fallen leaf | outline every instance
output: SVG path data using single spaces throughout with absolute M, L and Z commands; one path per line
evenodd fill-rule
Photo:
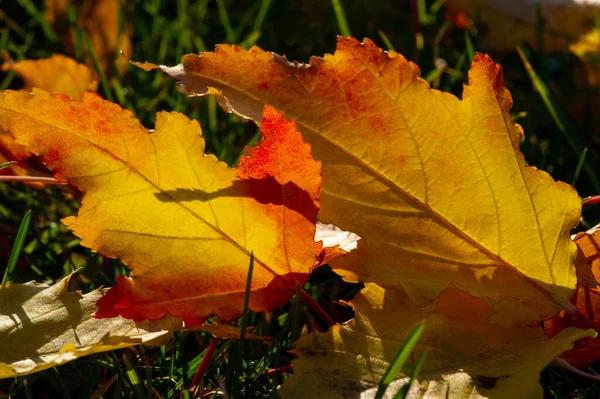
M 75 99 L 81 99 L 84 92 L 89 91 L 95 92 L 98 87 L 98 79 L 96 73 L 85 65 L 79 63 L 73 59 L 59 54 L 53 54 L 50 58 L 44 59 L 19 61 L 17 62 L 9 61 L 2 64 L 2 71 L 13 71 L 19 75 L 23 80 L 24 84 L 22 90 L 31 91 L 32 87 L 40 88 L 49 92 L 58 92 L 63 93 Z
M 285 381 L 279 393 L 283 399 L 308 397 L 325 399 L 374 398 L 378 385 L 405 338 L 420 321 L 425 320 L 424 332 L 404 368 L 389 386 L 385 398 L 391 398 L 406 383 L 422 353 L 426 351 L 427 356 L 419 377 L 408 393 L 408 398 L 542 398 L 544 393 L 538 381 L 541 370 L 557 356 L 571 347 L 574 340 L 595 334 L 592 330 L 584 331 L 572 328 L 563 331 L 553 339 L 546 339 L 538 323 L 524 324 L 504 328 L 488 323 L 490 306 L 485 299 L 473 297 L 461 291 L 451 288 L 426 307 L 416 307 L 402 289 L 386 290 L 374 284 L 368 284 L 354 301 L 356 319 L 346 326 L 335 326 L 325 334 L 315 333 L 302 337 L 295 345 L 298 358 L 293 361 L 294 374 Z
M 579 268 L 592 271 L 593 283 L 587 273 L 578 273 L 578 284 L 576 293 L 570 302 L 588 319 L 573 316 L 562 311 L 550 320 L 544 323 L 544 331 L 548 337 L 554 337 L 561 331 L 568 327 L 589 328 L 591 323 L 596 331 L 600 331 L 600 289 L 597 282 L 600 278 L 600 227 L 596 226 L 586 232 L 580 232 L 572 239 L 577 243 L 583 258 Z M 600 338 L 584 338 L 576 342 L 573 349 L 560 356 L 569 363 L 578 368 L 583 369 L 590 367 L 596 359 L 600 359 Z
M 221 45 L 212 53 L 183 56 L 180 66 L 159 68 L 178 79 L 190 95 L 214 95 L 224 109 L 260 123 L 262 107 L 267 104 L 274 106 L 296 121 L 306 140 L 311 143 L 315 157 L 323 161 L 323 182 L 321 219 L 360 236 L 358 249 L 341 261 L 332 262 L 332 268 L 346 278 L 376 283 L 386 288 L 402 287 L 417 304 L 427 305 L 451 286 L 487 300 L 492 304 L 490 322 L 508 326 L 518 322 L 544 321 L 568 305 L 576 283 L 573 262 L 577 249 L 568 233 L 579 221 L 581 206 L 576 191 L 566 184 L 554 181 L 547 173 L 526 165 L 518 146 L 523 135 L 522 129 L 511 121 L 512 98 L 505 86 L 501 68 L 485 55 L 476 54 L 462 99 L 432 89 L 419 75 L 419 68 L 396 52 L 385 52 L 366 39 L 362 44 L 351 38 L 339 38 L 336 54 L 311 59 L 310 65 L 288 62 L 285 58 L 255 47 L 248 51 L 234 45 Z
M 81 99 L 85 91 L 96 91 L 98 86 L 97 76 L 94 71 L 70 58 L 59 54 L 54 54 L 51 58 L 35 60 L 27 60 L 15 62 L 10 60 L 3 63 L 1 69 L 5 71 L 13 71 L 19 75 L 25 84 L 22 90 L 30 91 L 34 86 L 50 92 L 60 92 L 74 98 Z M 18 161 L 17 165 L 0 170 L 0 174 L 19 176 L 48 176 L 47 172 L 43 166 L 36 162 L 31 153 L 23 146 L 17 143 L 5 130 L 0 128 L 0 164 L 11 161 Z M 42 183 L 32 183 L 37 187 L 43 187 Z
M 32 282 L 24 284 L 3 284 L 0 288 L 0 379 L 29 374 L 53 367 L 83 356 L 132 346 L 140 344 L 159 346 L 167 342 L 175 330 L 181 328 L 181 320 L 168 317 L 158 321 L 135 322 L 121 317 L 109 319 L 97 319 L 92 316 L 97 309 L 95 304 L 103 294 L 103 289 L 98 289 L 83 295 L 79 292 L 69 292 L 68 287 L 74 272 L 53 285 L 37 284 Z
M 130 112 L 87 92 L 82 102 L 34 89 L 33 94 L 10 92 L 0 93 L 0 124 L 34 153 L 40 155 L 57 179 L 71 183 L 86 193 L 77 216 L 62 220 L 81 239 L 83 245 L 110 257 L 118 257 L 132 269 L 130 277 L 120 277 L 117 284 L 98 303 L 97 317 L 114 317 L 119 315 L 136 320 L 161 318 L 168 314 L 183 317 L 187 327 L 202 324 L 211 313 L 217 314 L 222 322 L 234 321 L 242 314 L 250 256 L 254 252 L 254 265 L 249 308 L 255 312 L 272 310 L 284 304 L 306 280 L 321 250 L 321 244 L 314 242 L 316 216 L 320 205 L 317 199 L 321 187 L 320 163 L 314 161 L 294 123 L 285 121 L 282 115 L 270 107 L 265 107 L 262 131 L 265 138 L 249 157 L 243 157 L 237 169 L 231 169 L 211 155 L 204 156 L 204 144 L 199 124 L 178 113 L 157 113 L 155 130 L 150 134 Z

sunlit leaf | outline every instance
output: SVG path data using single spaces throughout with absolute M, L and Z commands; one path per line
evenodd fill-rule
M 160 346 L 169 340 L 174 330 L 181 327 L 181 320 L 169 317 L 156 321 L 135 322 L 121 317 L 109 319 L 96 319 L 93 315 L 97 309 L 95 304 L 103 294 L 103 289 L 98 289 L 84 295 L 68 290 L 74 278 L 73 273 L 51 286 L 33 283 L 19 284 L 6 283 L 0 287 L 0 379 L 37 372 L 90 354 L 118 349 L 140 344 Z
M 358 249 L 345 259 L 332 263 L 335 271 L 350 279 L 376 283 L 387 288 L 402 287 L 415 302 L 424 305 L 435 299 L 447 288 L 456 287 L 476 297 L 484 297 L 492 304 L 490 320 L 508 326 L 521 321 L 545 320 L 569 304 L 576 282 L 572 262 L 577 250 L 568 235 L 579 219 L 580 202 L 575 191 L 567 184 L 556 182 L 546 173 L 526 165 L 519 146 L 523 133 L 519 126 L 513 124 L 509 112 L 513 101 L 505 86 L 501 68 L 485 55 L 476 55 L 461 99 L 432 89 L 419 75 L 419 68 L 394 51 L 384 52 L 371 41 L 339 38 L 335 54 L 311 59 L 310 65 L 289 62 L 283 57 L 255 48 L 248 51 L 232 45 L 218 46 L 214 53 L 184 56 L 180 65 L 162 70 L 178 79 L 181 85 L 192 95 L 215 95 L 223 108 L 260 123 L 263 104 L 273 105 L 295 120 L 307 141 L 311 143 L 315 157 L 323 161 L 323 183 L 321 219 L 359 235 Z
M 254 252 L 254 269 L 249 308 L 254 311 L 272 310 L 285 303 L 306 280 L 321 250 L 321 244 L 314 242 L 316 216 L 320 205 L 317 199 L 321 186 L 320 163 L 314 161 L 294 123 L 287 121 L 271 107 L 265 108 L 261 131 L 265 138 L 234 170 L 211 155 L 204 156 L 204 143 L 198 123 L 180 114 L 163 112 L 157 114 L 155 130 L 150 134 L 130 112 L 89 93 L 80 102 L 34 89 L 33 93 L 6 92 L 0 95 L 0 124 L 35 154 L 39 154 L 58 179 L 73 184 L 86 194 L 77 216 L 63 220 L 82 240 L 81 244 L 110 257 L 118 257 L 132 269 L 130 277 L 118 277 L 118 283 L 98 303 L 98 317 L 124 316 L 135 320 L 158 319 L 168 314 L 184 317 L 187 326 L 202 324 L 211 313 L 216 313 L 222 322 L 236 320 L 242 313 L 250 253 Z

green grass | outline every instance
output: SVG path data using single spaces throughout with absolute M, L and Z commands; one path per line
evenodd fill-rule
M 224 0 L 129 0 L 122 12 L 122 29 L 132 29 L 133 60 L 175 65 L 183 54 L 209 50 L 219 43 L 236 43 L 248 48 L 254 44 L 301 62 L 334 51 L 336 34 L 371 38 L 382 48 L 393 49 L 418 62 L 424 76 L 435 87 L 460 95 L 474 51 L 484 51 L 477 29 L 465 33 L 445 23 L 443 1 L 417 1 L 417 11 L 409 3 L 392 0 L 371 1 L 267 0 L 248 2 Z M 521 58 L 516 51 L 491 56 L 502 65 L 515 103 L 513 111 L 526 132 L 521 146 L 528 162 L 566 182 L 573 182 L 582 197 L 600 194 L 596 174 L 599 142 L 593 134 L 598 129 L 590 105 L 596 91 L 575 90 L 576 58 L 569 53 L 549 54 L 542 49 L 524 45 Z M 0 397 L 113 398 L 137 397 L 190 398 L 196 394 L 189 387 L 214 339 L 208 333 L 179 331 L 167 345 L 159 348 L 139 347 L 91 356 L 35 375 L 0 381 Z M 80 267 L 86 291 L 113 284 L 115 277 L 129 272 L 118 260 L 105 259 L 78 245 L 79 241 L 59 222 L 61 218 L 77 213 L 79 194 L 70 189 L 34 189 L 18 184 L 0 184 L 0 264 L 8 264 L 13 245 L 22 244 L 19 259 L 12 258 L 10 272 L 14 281 L 53 281 Z M 199 384 L 206 397 L 221 397 L 217 392 L 225 388 L 235 392 L 234 397 L 271 398 L 286 374 L 273 372 L 291 363 L 292 356 L 287 352 L 302 330 L 311 330 L 323 323 L 314 317 L 296 295 L 287 305 L 268 315 L 247 313 L 240 323 L 255 327 L 254 333 L 273 337 L 270 344 L 248 340 L 219 340 Z M 258 141 L 257 128 L 221 111 L 213 99 L 189 99 L 177 91 L 174 80 L 154 71 L 149 73 L 130 67 L 126 74 L 110 77 L 100 71 L 100 95 L 133 111 L 146 127 L 153 127 L 155 113 L 160 110 L 176 110 L 201 122 L 209 151 L 231 165 L 236 164 L 245 144 Z M 15 59 L 40 58 L 67 51 L 47 22 L 40 2 L 21 0 L 3 3 L 0 47 Z M 600 384 L 590 383 L 561 370 L 549 368 L 541 376 L 548 397 L 597 398 L 600 394 Z M 305 289 L 327 310 L 332 310 L 332 300 L 351 298 L 360 287 L 344 283 L 325 267 L 315 272 Z M 75 24 L 77 10 L 73 7 L 70 20 L 76 33 L 73 55 L 81 61 L 88 56 L 100 65 L 87 37 Z M 0 75 L 0 89 L 21 88 L 21 83 L 13 72 Z M 600 220 L 600 205 L 584 209 L 584 228 Z M 579 100 L 587 109 L 582 119 L 571 116 L 570 105 Z M 26 235 L 19 234 L 22 218 L 31 209 L 31 223 Z M 419 35 L 415 34 L 415 11 L 419 22 Z M 447 67 L 439 67 L 436 57 L 444 60 Z

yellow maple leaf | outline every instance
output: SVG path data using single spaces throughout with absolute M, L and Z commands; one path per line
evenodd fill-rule
M 386 288 L 402 287 L 416 304 L 427 305 L 449 287 L 458 288 L 476 297 L 484 297 L 492 304 L 490 321 L 503 325 L 547 319 L 569 304 L 576 282 L 572 261 L 577 250 L 568 235 L 579 219 L 581 205 L 576 192 L 567 184 L 556 182 L 546 173 L 526 165 L 518 146 L 524 132 L 512 123 L 509 111 L 513 101 L 505 86 L 501 68 L 485 55 L 476 55 L 462 99 L 432 89 L 419 75 L 419 68 L 396 52 L 384 52 L 371 41 L 339 38 L 336 54 L 311 59 L 310 65 L 288 62 L 285 58 L 255 47 L 248 51 L 236 46 L 221 45 L 212 53 L 183 56 L 180 66 L 159 68 L 176 78 L 191 95 L 215 95 L 223 108 L 260 123 L 263 104 L 273 105 L 296 121 L 317 158 L 323 161 L 322 219 L 359 235 L 358 249 L 342 262 L 332 262 L 335 271 L 346 277 L 376 283 Z
M 117 284 L 99 302 L 98 317 L 124 316 L 135 320 L 158 319 L 168 314 L 183 317 L 187 326 L 202 324 L 213 311 L 225 322 L 236 320 L 242 313 L 251 252 L 255 254 L 249 308 L 254 311 L 272 310 L 284 304 L 307 279 L 321 251 L 321 244 L 314 241 L 316 216 L 320 205 L 318 198 L 321 182 L 320 163 L 314 161 L 296 126 L 271 107 L 265 107 L 262 131 L 265 138 L 234 170 L 211 155 L 204 155 L 205 144 L 199 124 L 178 113 L 159 112 L 156 118 L 156 129 L 150 134 L 130 112 L 91 93 L 86 93 L 81 101 L 35 89 L 32 94 L 8 91 L 0 94 L 0 124 L 30 150 L 40 156 L 60 181 L 68 181 L 85 193 L 78 215 L 63 220 L 82 240 L 81 244 L 110 257 L 119 257 L 133 270 L 129 277 L 120 277 Z

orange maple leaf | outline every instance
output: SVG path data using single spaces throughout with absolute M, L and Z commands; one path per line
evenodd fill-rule
M 63 220 L 82 240 L 82 244 L 107 256 L 121 258 L 132 270 L 130 277 L 120 277 L 117 284 L 98 303 L 97 317 L 113 317 L 119 315 L 136 320 L 161 318 L 166 314 L 183 317 L 187 326 L 201 324 L 213 312 L 223 321 L 233 321 L 242 314 L 250 254 L 254 251 L 254 265 L 249 308 L 254 311 L 268 311 L 284 304 L 300 285 L 304 284 L 322 246 L 314 241 L 315 221 L 320 204 L 317 198 L 321 184 L 321 164 L 314 161 L 294 122 L 288 122 L 273 108 L 266 106 L 261 130 L 265 139 L 233 170 L 210 155 L 204 156 L 204 143 L 199 125 L 178 113 L 157 113 L 155 130 L 151 135 L 130 112 L 87 92 L 82 102 L 34 89 L 33 95 L 21 92 L 5 92 L 0 95 L 0 124 L 33 152 L 39 154 L 58 180 L 70 182 L 85 193 L 78 216 Z

